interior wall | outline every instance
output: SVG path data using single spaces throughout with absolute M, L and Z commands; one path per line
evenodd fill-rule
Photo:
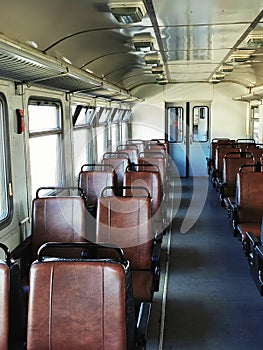
M 140 103 L 135 106 L 133 112 L 133 138 L 147 139 L 156 138 L 164 138 L 165 126 L 165 112 L 164 108 L 165 102 L 188 101 L 194 100 L 197 101 L 212 101 L 210 115 L 211 139 L 217 137 L 240 138 L 244 138 L 248 137 L 247 123 L 248 115 L 248 104 L 243 102 L 232 100 L 235 98 L 248 93 L 247 89 L 237 84 L 227 83 L 222 82 L 216 85 L 210 84 L 179 84 L 162 86 L 160 92 Z

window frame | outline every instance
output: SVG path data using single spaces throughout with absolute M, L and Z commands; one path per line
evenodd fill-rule
M 94 163 L 94 146 L 92 145 L 93 135 L 93 125 L 95 124 L 96 114 L 96 108 L 93 106 L 91 106 L 83 104 L 72 103 L 71 107 L 71 111 L 73 124 L 72 135 L 73 139 L 73 167 L 74 177 L 76 178 L 80 170 L 81 169 L 77 169 L 78 162 L 75 158 L 77 152 L 74 151 L 76 151 L 75 146 L 75 135 L 73 134 L 81 133 L 85 133 L 85 141 L 88 146 L 85 153 L 85 159 L 86 157 L 85 163 Z M 85 121 L 81 123 L 75 122 L 75 125 L 74 122 L 74 117 L 73 108 L 75 105 L 77 109 L 79 105 L 80 107 L 81 105 L 81 110 L 83 110 L 85 114 L 89 113 L 87 118 L 85 118 Z
M 33 199 L 35 195 L 32 191 L 32 171 L 30 149 L 30 139 L 40 137 L 59 135 L 58 142 L 59 156 L 57 160 L 57 165 L 59 170 L 59 174 L 57 178 L 58 179 L 57 184 L 53 185 L 49 185 L 52 187 L 63 186 L 65 179 L 64 159 L 63 138 L 63 111 L 62 102 L 58 99 L 53 99 L 45 97 L 39 97 L 31 96 L 28 100 L 28 106 L 27 104 L 28 114 L 28 143 L 29 141 L 28 148 L 28 155 L 30 162 L 30 186 L 31 196 Z M 30 132 L 30 117 L 29 106 L 31 105 L 42 106 L 40 105 L 46 106 L 51 105 L 56 106 L 59 110 L 58 117 L 58 126 L 54 128 L 50 128 L 45 130 L 39 130 Z M 47 192 L 52 194 L 52 190 Z M 47 186 L 44 183 L 43 186 Z
M 10 142 L 8 118 L 8 113 L 7 102 L 5 96 L 0 92 L 0 119 L 1 117 L 0 123 L 0 127 L 2 131 L 0 131 L 3 135 L 2 144 L 2 148 L 0 151 L 3 151 L 4 165 L 3 163 L 4 171 L 4 180 L 5 184 L 4 188 L 6 195 L 5 200 L 6 198 L 6 216 L 0 220 L 0 231 L 4 228 L 9 225 L 13 217 L 13 201 L 12 184 L 11 161 Z

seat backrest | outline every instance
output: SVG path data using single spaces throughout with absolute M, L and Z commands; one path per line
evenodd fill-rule
M 254 163 L 254 159 L 251 153 L 247 153 L 242 156 L 242 152 L 238 153 L 227 153 L 225 157 L 223 159 L 223 172 L 222 181 L 224 184 L 224 192 L 225 196 L 230 197 L 235 197 L 236 189 L 236 177 L 240 167 L 245 164 L 252 164 Z
M 162 184 L 160 172 L 155 170 L 143 170 L 139 167 L 138 171 L 131 171 L 127 169 L 124 175 L 124 187 L 141 186 L 147 188 L 152 198 L 152 205 L 153 215 L 157 214 L 157 213 L 161 206 L 163 192 L 162 194 Z M 132 194 L 144 196 L 145 192 L 138 190 L 124 189 L 124 196 L 131 196 Z
M 86 214 L 85 203 L 82 197 L 76 196 L 55 197 L 49 196 L 51 197 L 41 197 L 33 199 L 32 214 L 32 251 L 33 259 L 35 259 L 37 255 L 37 251 L 42 244 L 49 241 L 54 242 L 80 242 L 86 240 L 86 222 L 85 218 Z
M 100 197 L 98 204 L 97 223 L 96 238 L 97 242 L 104 242 L 113 244 L 122 248 L 125 254 L 125 258 L 130 261 L 132 269 L 141 269 L 147 270 L 151 269 L 151 259 L 153 236 L 151 216 L 151 199 L 144 197 Z
M 241 173 L 240 172 L 237 174 L 236 195 L 236 203 L 238 206 L 238 213 L 239 223 L 252 222 L 261 222 L 263 215 L 263 172 Z
M 216 147 L 215 156 L 215 168 L 217 172 L 217 177 L 221 179 L 222 177 L 223 159 L 226 153 L 231 152 L 238 152 L 242 151 L 240 149 L 235 147 L 235 144 L 221 144 Z
M 27 350 L 50 349 L 58 350 L 87 349 L 115 350 L 134 349 L 134 336 L 135 332 L 134 317 L 128 317 L 130 323 L 126 322 L 128 312 L 133 313 L 132 307 L 127 311 L 127 288 L 126 267 L 119 263 L 106 260 L 90 261 L 86 260 L 78 261 L 54 259 L 51 261 L 37 262 L 32 265 L 30 273 L 30 288 L 27 335 Z
M 154 240 L 154 234 L 151 216 L 151 199 L 144 197 L 100 197 L 98 202 L 97 223 L 97 228 L 96 232 L 97 238 L 97 242 L 104 242 L 116 245 L 122 248 L 126 259 L 130 261 L 133 280 L 133 291 L 135 302 L 137 306 L 143 301 L 151 301 L 154 288 L 154 272 L 152 269 L 152 255 Z
M 116 152 L 118 153 L 120 152 L 124 152 L 128 154 L 129 155 L 130 163 L 135 164 L 133 163 L 137 163 L 138 159 L 138 148 L 136 144 L 126 144 L 122 145 L 118 145 L 117 148 Z
M 123 187 L 123 181 L 124 173 L 126 168 L 130 163 L 129 154 L 125 152 L 108 152 L 106 153 L 105 153 L 102 160 L 102 164 L 107 164 L 112 165 L 116 173 L 117 177 L 117 186 L 119 189 Z M 118 189 L 118 195 L 122 195 L 122 191 Z
M 136 145 L 138 150 L 138 152 L 143 152 L 144 150 L 144 141 L 139 139 L 128 139 L 130 140 L 126 140 L 126 144 L 129 145 Z
M 138 164 L 142 165 L 143 164 L 151 164 L 155 165 L 159 168 L 162 182 L 163 190 L 164 194 L 166 190 L 167 166 L 167 161 L 165 157 L 165 155 L 158 151 L 159 152 L 154 151 L 150 152 L 146 151 L 148 152 L 144 152 L 140 153 L 138 160 Z
M 259 162 L 263 154 L 263 149 L 261 148 L 253 148 L 255 149 L 251 149 L 250 151 L 253 155 L 255 159 L 255 162 Z
M 9 320 L 9 293 L 8 295 L 9 287 L 9 271 L 7 266 L 4 262 L 0 261 L 0 311 L 1 309 L 0 318 L 0 349 L 4 350 L 8 350 L 8 340 Z
M 78 182 L 78 186 L 82 189 L 85 197 L 85 204 L 89 211 L 96 217 L 97 205 L 97 201 L 101 191 L 104 187 L 109 186 L 116 186 L 116 174 L 114 170 L 106 170 L 108 171 L 100 170 L 92 170 L 86 171 L 80 171 L 79 176 Z
M 6 350 L 10 349 L 15 350 L 20 350 L 24 349 L 26 320 L 25 305 L 25 301 L 23 293 L 22 283 L 18 264 L 11 260 L 11 256 L 9 250 L 4 244 L 0 243 L 1 250 L 4 250 L 5 258 L 0 260 L 0 333 L 0 350 Z

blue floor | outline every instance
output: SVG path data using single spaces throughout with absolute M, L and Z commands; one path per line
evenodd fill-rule
M 241 247 L 240 241 L 234 237 L 228 221 L 226 211 L 219 205 L 219 195 L 210 184 L 207 177 L 196 179 L 182 179 L 178 187 L 178 209 L 173 224 L 171 239 L 171 248 L 169 258 L 169 272 L 164 324 L 163 342 L 159 349 L 194 350 L 263 350 L 262 338 L 263 332 L 263 299 L 260 295 L 249 272 L 249 267 Z M 152 315 L 156 318 L 157 314 Z

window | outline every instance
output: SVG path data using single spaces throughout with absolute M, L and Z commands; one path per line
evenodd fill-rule
M 93 152 L 92 145 L 92 130 L 91 126 L 95 115 L 95 107 L 87 107 L 79 105 L 72 105 L 72 115 L 74 121 L 74 116 L 78 115 L 77 119 L 74 126 L 73 133 L 73 141 L 74 163 L 74 173 L 76 178 L 80 171 L 81 166 L 87 163 L 92 163 L 93 161 L 92 150 Z
M 12 206 L 12 195 L 11 178 L 9 153 L 8 136 L 8 131 L 6 122 L 7 118 L 4 99 L 0 95 L 0 141 L 1 139 L 0 146 L 0 161 L 1 167 L 0 188 L 1 192 L 0 193 L 0 226 L 1 228 L 8 224 L 11 218 Z
M 63 183 L 62 158 L 62 136 L 61 113 L 61 107 L 58 102 L 50 101 L 41 101 L 30 99 L 28 108 L 29 124 L 29 149 L 30 159 L 31 181 L 31 187 L 32 195 L 34 198 L 37 188 L 44 186 L 61 186 Z
M 261 143 L 262 138 L 261 131 L 262 133 L 261 126 L 262 128 L 260 121 L 260 117 L 259 106 L 253 106 L 252 109 L 252 130 L 253 134 L 252 136 L 256 143 Z
M 193 109 L 193 141 L 196 142 L 207 142 L 208 140 L 208 126 L 209 114 L 209 110 L 207 106 L 195 106 Z
M 181 143 L 183 140 L 183 108 L 181 107 L 172 107 L 168 108 L 168 141 L 171 142 Z

